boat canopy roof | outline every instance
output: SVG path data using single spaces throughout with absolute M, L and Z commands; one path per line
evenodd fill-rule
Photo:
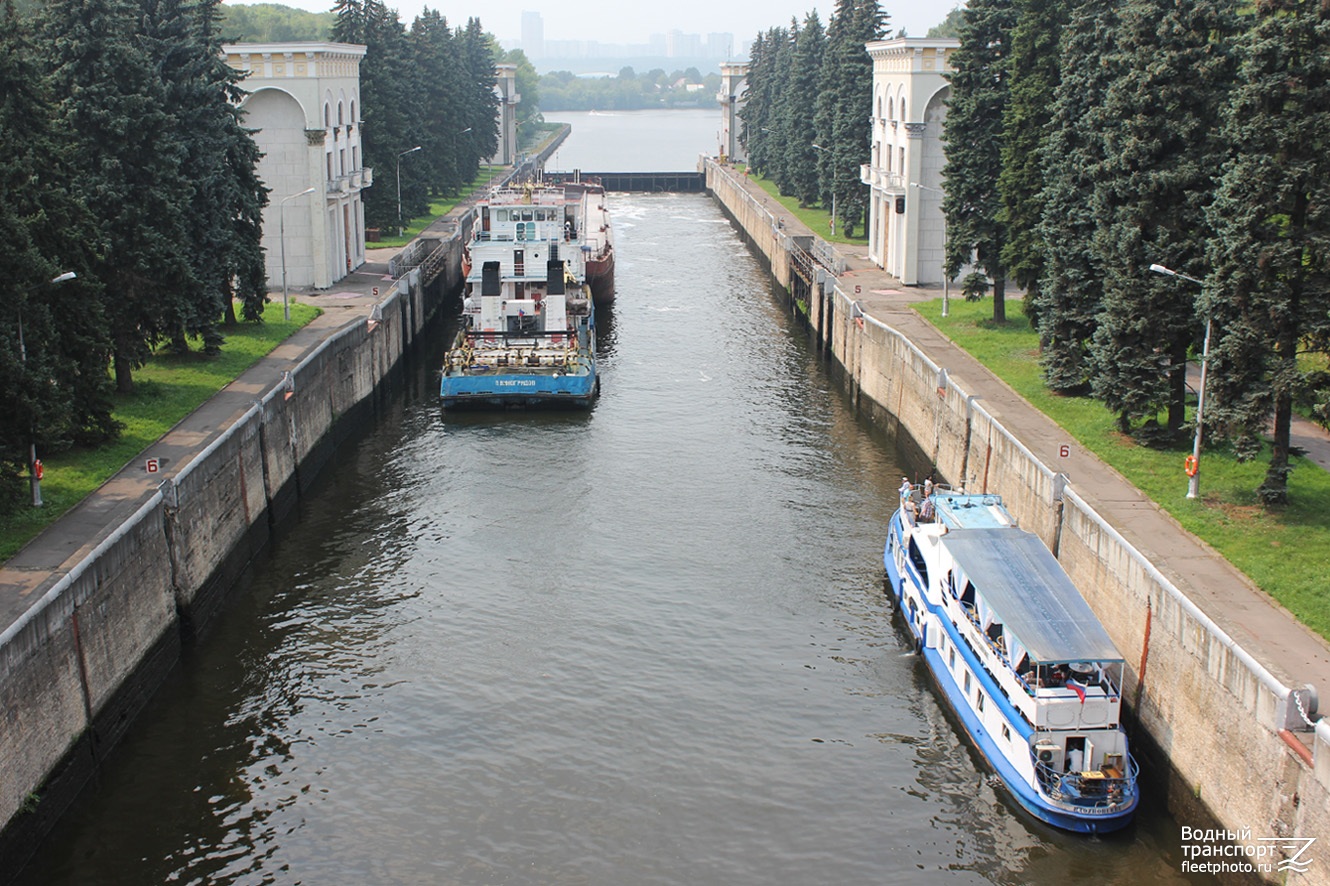
M 946 546 L 963 573 L 975 587 L 976 594 L 1008 632 L 1018 638 L 1033 664 L 1081 662 L 1119 662 L 1123 659 L 1096 616 L 1051 553 L 1037 536 L 1016 528 L 985 528 L 954 531 L 944 536 Z

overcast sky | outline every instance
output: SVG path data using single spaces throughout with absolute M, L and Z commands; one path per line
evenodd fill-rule
M 817 10 L 824 26 L 835 0 L 720 0 L 547 0 L 387 0 L 388 7 L 397 9 L 407 27 L 426 5 L 443 13 L 451 24 L 464 24 L 468 17 L 479 17 L 484 28 L 504 41 L 518 41 L 521 31 L 520 20 L 522 11 L 537 11 L 543 16 L 545 40 L 595 40 L 603 43 L 646 44 L 651 34 L 678 30 L 685 33 L 733 32 L 736 48 L 768 28 L 787 24 L 792 16 L 801 20 L 812 8 Z M 959 0 L 883 0 L 882 7 L 889 15 L 889 36 L 904 28 L 910 36 L 924 37 L 929 28 L 941 22 Z M 329 11 L 333 0 L 276 0 L 284 4 L 313 11 Z M 260 0 L 226 0 L 243 4 Z

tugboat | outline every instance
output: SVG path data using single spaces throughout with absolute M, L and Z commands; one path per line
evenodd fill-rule
M 901 614 L 943 695 L 965 728 L 969 738 L 1020 805 L 1041 821 L 1072 832 L 1105 833 L 1126 827 L 1138 805 L 1138 766 L 1128 751 L 1128 738 L 1119 724 L 1124 662 L 1103 627 L 1040 538 L 1019 528 L 998 495 L 958 493 L 942 486 L 919 489 L 906 479 L 901 486 L 901 504 L 890 523 L 884 554 L 886 577 Z
M 465 261 L 466 276 L 461 327 L 444 360 L 440 391 L 443 407 L 482 406 L 590 405 L 598 392 L 593 304 L 577 232 L 586 226 L 580 201 L 569 202 L 563 188 L 530 185 L 496 189 L 479 207 L 474 234 Z

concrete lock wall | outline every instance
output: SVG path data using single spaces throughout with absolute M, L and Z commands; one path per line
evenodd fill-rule
M 53 577 L 34 606 L 0 636 L 0 819 L 6 823 L 0 838 L 0 871 L 18 869 L 37 842 L 71 804 L 89 777 L 178 659 L 182 637 L 199 633 L 224 603 L 227 590 L 242 578 L 271 537 L 271 528 L 287 516 L 329 458 L 337 440 L 353 432 L 357 413 L 372 408 L 379 386 L 396 368 L 451 290 L 442 285 L 425 290 L 418 270 L 397 282 L 371 314 L 338 330 L 291 370 L 197 456 L 147 497 L 136 512 L 63 577 Z M 460 267 L 445 267 L 441 280 L 460 281 Z M 452 244 L 450 261 L 460 266 L 460 243 Z
M 1231 836 L 1232 848 L 1261 847 L 1263 839 L 1282 838 L 1275 861 L 1292 857 L 1304 839 L 1330 835 L 1330 726 L 1323 719 L 1312 733 L 1288 731 L 1306 727 L 1296 708 L 1309 690 L 1290 690 L 1241 648 L 1021 442 L 965 391 L 964 380 L 950 377 L 902 335 L 872 317 L 862 317 L 854 300 L 837 285 L 810 294 L 807 320 L 820 345 L 842 367 L 852 400 L 872 420 L 909 436 L 934 463 L 941 478 L 977 490 L 1000 494 L 1022 526 L 1038 534 L 1055 554 L 1105 626 L 1127 662 L 1125 693 L 1140 753 L 1161 755 L 1154 769 L 1168 778 L 1166 795 L 1172 811 L 1189 827 L 1215 829 Z M 779 237 L 766 236 L 767 223 L 753 208 L 753 199 L 712 163 L 707 163 L 707 187 L 726 210 L 744 230 L 770 263 L 775 279 L 789 290 L 788 261 L 765 252 L 784 248 Z M 1297 859 L 1301 864 L 1267 874 L 1269 881 L 1302 884 L 1330 883 L 1330 846 L 1315 845 Z M 1209 840 L 1187 844 L 1207 848 Z
M 153 493 L 145 503 L 70 572 L 54 582 L 26 614 L 0 634 L 0 692 L 4 713 L 3 739 L 0 743 L 0 812 L 8 823 L 21 811 L 49 825 L 75 796 L 98 753 L 115 742 L 177 655 L 176 608 L 161 493 Z M 51 786 L 48 776 L 64 761 L 73 777 Z M 8 853 L 0 852 L 0 870 L 9 867 Z

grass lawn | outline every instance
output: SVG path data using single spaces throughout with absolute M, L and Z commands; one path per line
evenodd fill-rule
M 42 455 L 45 470 L 41 486 L 44 507 L 36 508 L 20 503 L 13 514 L 0 515 L 0 561 L 8 560 L 35 535 L 92 492 L 216 392 L 220 390 L 319 313 L 317 307 L 291 302 L 291 322 L 284 321 L 281 302 L 268 303 L 262 324 L 241 323 L 237 329 L 224 330 L 225 340 L 221 354 L 212 359 L 195 352 L 181 358 L 162 352 L 134 373 L 136 392 L 116 397 L 113 415 L 124 427 L 118 440 L 94 449 L 78 448 Z
M 829 210 L 818 207 L 805 208 L 801 206 L 797 198 L 783 196 L 774 182 L 760 175 L 753 175 L 752 180 L 811 230 L 828 242 L 856 246 L 867 246 L 868 239 L 866 230 L 859 231 L 854 237 L 845 237 L 842 233 L 842 226 L 839 219 L 837 233 L 831 236 L 830 227 L 831 214 Z
M 952 298 L 948 318 L 941 318 L 941 300 L 915 305 L 920 313 L 1061 426 L 1081 445 L 1111 465 L 1198 537 L 1212 546 L 1309 627 L 1330 639 L 1330 594 L 1324 577 L 1330 573 L 1330 472 L 1301 457 L 1295 458 L 1289 485 L 1290 504 L 1280 511 L 1261 507 L 1254 492 L 1264 478 L 1269 452 L 1257 461 L 1240 464 L 1225 444 L 1206 445 L 1202 456 L 1201 499 L 1187 500 L 1184 458 L 1191 453 L 1191 436 L 1162 451 L 1144 446 L 1118 432 L 1114 416 L 1101 404 L 1086 397 L 1069 397 L 1052 394 L 1042 383 L 1038 361 L 1038 338 L 1021 312 L 1020 302 L 1008 302 L 1006 327 L 991 323 L 992 301 L 969 302 Z

